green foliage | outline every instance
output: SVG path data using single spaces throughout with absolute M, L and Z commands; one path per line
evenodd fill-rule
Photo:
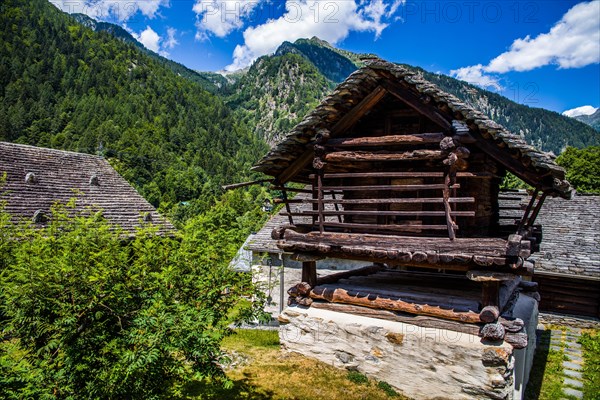
M 377 387 L 384 391 L 388 396 L 393 397 L 399 397 L 399 395 L 394 389 L 391 385 L 384 381 L 380 381 L 377 383 Z
M 233 272 L 228 266 L 229 260 L 250 230 L 261 224 L 264 217 L 247 201 L 251 194 L 240 192 L 225 197 L 215 205 L 214 209 L 187 222 L 180 235 L 173 237 L 159 237 L 151 225 L 140 231 L 135 238 L 124 240 L 119 230 L 106 224 L 99 213 L 90 210 L 89 215 L 69 216 L 70 206 L 53 208 L 51 223 L 39 231 L 25 225 L 14 227 L 5 213 L 0 213 L 0 305 L 0 394 L 7 399 L 38 398 L 44 399 L 99 398 L 181 398 L 190 383 L 206 378 L 228 382 L 216 362 L 220 356 L 219 343 L 229 332 L 229 324 L 261 316 L 262 302 L 247 275 Z
M 584 373 L 584 399 L 589 400 L 596 400 L 600 399 L 600 331 L 596 330 L 597 331 L 583 332 L 579 340 L 583 348 L 584 360 L 583 375 Z
M 359 384 L 367 384 L 369 380 L 367 376 L 357 371 L 350 370 L 347 374 L 347 379 L 354 383 Z
M 513 174 L 509 172 L 507 172 L 501 183 L 501 189 L 507 190 L 524 189 L 532 189 L 532 187 L 519 178 Z
M 600 146 L 591 146 L 587 148 L 579 149 L 569 147 L 557 158 L 556 162 L 567 170 L 567 179 L 579 193 L 600 193 Z
M 153 205 L 168 209 L 182 202 L 196 200 L 196 210 L 205 211 L 219 198 L 220 185 L 248 179 L 250 166 L 268 149 L 265 143 L 252 133 L 220 98 L 205 91 L 202 85 L 162 58 L 104 32 L 95 32 L 58 10 L 46 0 L 8 0 L 2 2 L 0 16 L 0 140 L 104 155 L 121 174 L 141 192 Z

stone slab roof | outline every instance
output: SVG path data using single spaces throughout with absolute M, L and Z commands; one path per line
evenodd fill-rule
M 540 252 L 534 254 L 531 258 L 535 260 L 535 273 L 550 275 L 575 276 L 600 281 L 600 195 L 576 195 L 569 201 L 553 198 L 546 199 L 536 222 L 541 224 L 543 228 L 543 237 Z
M 91 207 L 101 209 L 104 216 L 109 223 L 120 227 L 128 234 L 133 234 L 144 221 L 158 225 L 160 234 L 174 233 L 175 229 L 171 223 L 162 216 L 122 177 L 116 172 L 104 158 L 93 155 L 8 143 L 0 142 L 0 176 L 6 173 L 6 181 L 4 187 L 0 188 L 0 200 L 6 201 L 5 210 L 16 220 L 32 221 L 37 211 L 49 217 L 51 207 L 56 203 L 66 204 L 70 199 L 77 198 L 75 212 L 81 212 Z M 38 226 L 44 226 L 41 221 Z
M 289 167 L 313 142 L 317 130 L 321 128 L 329 129 L 378 86 L 382 80 L 389 80 L 401 83 L 409 87 L 418 96 L 428 96 L 430 104 L 439 110 L 446 109 L 448 114 L 465 122 L 472 130 L 477 129 L 489 144 L 494 144 L 494 148 L 500 155 L 520 161 L 523 168 L 534 176 L 545 179 L 552 195 L 558 195 L 567 198 L 571 195 L 571 187 L 565 179 L 565 171 L 547 154 L 526 143 L 520 136 L 512 133 L 501 125 L 488 118 L 485 114 L 473 108 L 452 95 L 443 91 L 434 84 L 424 79 L 421 75 L 402 66 L 379 59 L 367 60 L 366 66 L 354 72 L 343 82 L 295 127 L 291 130 L 285 138 L 253 167 L 254 170 L 276 177 Z M 529 181 L 532 186 L 537 186 L 540 182 Z

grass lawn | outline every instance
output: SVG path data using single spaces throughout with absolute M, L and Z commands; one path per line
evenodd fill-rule
M 399 395 L 386 383 L 374 381 L 359 373 L 341 370 L 318 361 L 307 358 L 297 354 L 281 352 L 279 345 L 278 331 L 252 330 L 237 330 L 235 335 L 226 338 L 222 347 L 232 356 L 233 366 L 227 370 L 227 374 L 234 383 L 233 388 L 227 389 L 213 385 L 199 385 L 191 390 L 191 395 L 196 395 L 198 399 L 294 399 L 301 400 L 324 399 L 364 400 L 393 399 L 401 400 L 406 398 Z
M 584 400 L 600 400 L 600 330 L 595 330 L 593 331 L 587 331 L 583 332 L 579 342 L 582 346 L 584 358 L 583 379 L 584 377 Z

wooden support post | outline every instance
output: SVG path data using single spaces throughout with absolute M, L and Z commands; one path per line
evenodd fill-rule
M 322 182 L 323 170 L 319 170 L 317 174 L 317 191 L 318 201 L 319 227 L 320 233 L 324 233 L 324 212 L 323 195 Z
M 521 235 L 527 221 L 536 199 L 539 193 L 539 189 L 536 189 L 533 194 L 527 207 L 518 226 L 516 234 Z
M 290 204 L 288 201 L 287 192 L 284 187 L 284 190 L 282 190 L 282 194 L 286 209 L 286 211 L 288 212 L 288 216 L 289 222 L 292 226 L 294 224 L 293 217 L 291 211 Z
M 531 227 L 535 221 L 536 218 L 539 213 L 547 195 L 547 194 L 548 193 L 544 192 L 538 201 L 536 206 L 528 220 L 526 227 L 527 228 Z
M 340 211 L 339 204 L 336 200 L 337 200 L 336 197 L 335 192 L 331 192 L 331 195 L 336 212 L 338 212 Z M 338 222 L 341 223 L 343 222 L 341 213 L 338 216 Z M 324 204 L 324 201 L 323 202 Z
M 302 282 L 308 283 L 311 287 L 315 287 L 317 284 L 316 261 L 306 261 L 302 263 Z
M 451 212 L 451 208 L 449 203 L 450 193 L 450 176 L 448 172 L 444 176 L 444 180 L 443 199 L 445 211 L 446 219 L 448 230 L 450 240 L 454 240 L 456 237 L 454 229 L 454 223 L 452 219 Z
M 500 281 L 486 281 L 482 283 L 482 307 L 492 306 L 499 307 L 499 293 Z

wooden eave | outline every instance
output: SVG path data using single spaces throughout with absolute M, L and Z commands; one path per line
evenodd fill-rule
M 442 91 L 435 85 L 423 79 L 420 75 L 401 66 L 378 59 L 367 61 L 366 66 L 358 70 L 342 83 L 314 110 L 288 134 L 286 138 L 255 165 L 253 169 L 274 177 L 277 182 L 281 184 L 291 181 L 307 183 L 316 135 L 319 130 L 326 129 L 331 132 L 331 137 L 335 138 L 355 123 L 381 100 L 385 94 L 394 96 L 439 126 L 442 132 L 452 129 L 452 120 L 459 120 L 469 128 L 469 133 L 475 140 L 474 144 L 507 169 L 531 185 L 552 196 L 571 197 L 572 189 L 565 179 L 565 170 L 554 163 L 551 157 L 529 145 L 519 136 L 513 134 L 506 129 L 452 95 Z

